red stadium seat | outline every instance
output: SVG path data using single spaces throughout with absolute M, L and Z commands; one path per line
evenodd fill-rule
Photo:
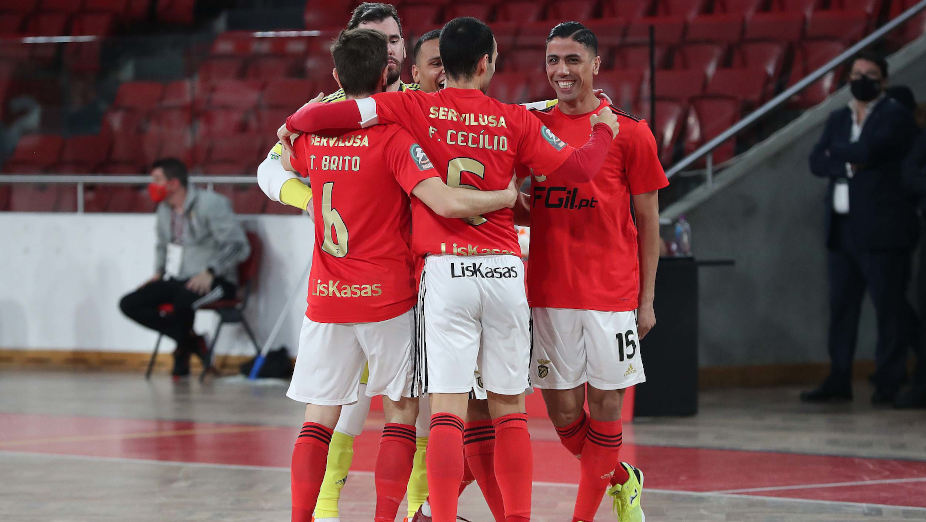
M 806 16 L 808 15 L 823 4 L 823 0 L 772 0 L 771 4 L 772 10 L 777 10 L 783 12 L 801 13 Z
M 625 41 L 629 43 L 644 43 L 649 41 L 649 28 L 651 25 L 654 29 L 654 41 L 659 44 L 673 45 L 678 43 L 682 38 L 685 26 L 685 20 L 681 17 L 668 17 L 655 17 L 641 18 L 628 26 L 625 36 Z
M 9 207 L 10 211 L 19 212 L 51 212 L 55 210 L 58 200 L 58 188 L 56 185 L 24 184 L 12 184 L 10 191 L 10 202 Z
M 209 83 L 221 80 L 234 79 L 239 77 L 243 67 L 243 60 L 236 57 L 218 57 L 208 59 L 201 64 L 198 70 L 198 81 Z
M 261 104 L 266 107 L 280 108 L 292 111 L 297 109 L 317 94 L 317 89 L 314 81 L 310 80 L 294 79 L 275 79 L 268 81 L 264 89 Z
M 156 17 L 159 22 L 169 24 L 191 25 L 194 21 L 194 9 L 196 0 L 157 0 Z
M 125 82 L 120 85 L 113 106 L 120 108 L 128 108 L 146 112 L 158 106 L 164 95 L 165 90 L 164 85 L 158 82 L 148 82 L 140 81 L 138 82 Z
M 92 172 L 104 162 L 105 162 L 110 155 L 111 143 L 108 136 L 104 135 L 84 135 L 68 138 L 65 142 L 61 158 L 61 163 L 69 163 L 79 167 L 85 167 L 89 169 L 88 172 Z
M 128 20 L 137 21 L 147 20 L 149 14 L 149 7 L 152 1 L 153 0 L 128 0 L 127 13 Z
M 731 14 L 722 13 L 698 16 L 689 22 L 685 40 L 691 42 L 703 42 L 734 43 L 739 41 L 743 35 L 744 18 L 743 14 Z
M 759 67 L 764 68 L 770 79 L 776 79 L 780 74 L 784 61 L 785 53 L 787 48 L 786 44 L 775 42 L 758 42 L 744 42 L 736 48 L 734 62 L 738 66 L 753 68 Z
M 803 42 L 796 48 L 788 84 L 792 85 L 822 66 L 842 52 L 846 48 L 843 43 L 831 41 L 813 41 L 809 40 Z M 806 88 L 796 96 L 794 103 L 799 106 L 806 107 L 815 105 L 823 101 L 837 86 L 838 79 L 836 71 L 831 71 L 821 79 Z
M 292 57 L 284 56 L 258 56 L 248 61 L 244 74 L 245 78 L 255 80 L 267 80 L 282 77 L 296 77 L 300 76 L 302 72 L 299 60 Z
M 329 0 L 323 1 L 315 0 L 311 0 L 306 3 L 306 8 L 304 12 L 304 20 L 306 28 L 310 30 L 341 28 L 345 25 L 353 8 L 351 0 Z
M 153 212 L 154 208 L 154 203 L 150 200 L 145 187 L 123 186 L 102 186 L 99 188 L 105 188 L 103 192 L 102 197 L 104 204 L 102 211 L 120 213 L 138 213 Z
M 646 0 L 636 0 L 632 1 L 624 0 L 602 0 L 601 5 L 601 10 L 602 17 L 613 17 L 620 18 L 625 22 L 631 22 L 648 15 L 653 14 L 653 2 Z
M 165 157 L 174 157 L 179 159 L 187 164 L 191 164 L 192 156 L 192 141 L 190 138 L 190 134 L 187 130 L 186 132 L 175 132 L 159 134 L 154 134 L 157 136 L 159 145 L 157 155 L 145 162 L 149 164 L 157 159 Z M 146 154 L 150 154 L 151 150 L 146 150 Z M 145 135 L 146 139 L 150 135 Z
M 898 46 L 903 45 L 913 40 L 926 33 L 926 10 L 921 12 L 905 23 L 899 29 L 888 34 L 887 37 L 893 45 Z M 895 18 L 916 4 L 918 0 L 893 0 L 890 5 L 890 17 Z
M 648 45 L 625 45 L 617 48 L 613 58 L 612 68 L 648 69 L 650 64 L 650 53 Z M 664 45 L 656 45 L 654 48 L 654 56 L 657 69 L 664 68 L 667 61 L 668 47 Z
M 53 11 L 65 13 L 76 13 L 82 11 L 82 2 L 71 0 L 40 0 L 39 10 L 46 12 Z
M 142 147 L 142 137 L 138 135 L 125 133 L 118 133 L 113 136 L 113 142 L 110 154 L 109 161 L 112 164 L 129 164 L 137 166 L 148 163 Z M 116 173 L 122 173 L 117 171 Z
M 518 35 L 522 24 L 515 22 L 496 22 L 491 24 L 491 28 L 494 34 L 499 52 L 507 52 L 515 47 Z
M 100 174 L 131 175 L 146 174 L 143 164 L 131 162 L 110 162 L 103 164 L 99 169 Z
M 192 114 L 189 108 L 172 108 L 170 109 L 161 109 L 152 111 L 149 116 L 148 131 L 169 132 L 188 130 L 192 124 Z
M 260 134 L 263 140 L 269 142 L 276 133 L 277 129 L 285 122 L 285 119 L 299 106 L 295 106 L 290 109 L 270 109 L 257 111 L 254 131 Z
M 232 176 L 246 174 L 250 173 L 253 169 L 248 165 L 240 162 L 214 162 L 200 165 L 197 170 L 206 175 Z M 225 195 L 231 198 L 231 189 L 226 187 L 228 193 Z M 220 187 L 216 187 L 217 192 L 225 193 Z
M 38 12 L 31 15 L 27 23 L 27 33 L 31 35 L 40 36 L 62 36 L 67 35 L 66 27 L 68 23 L 69 15 L 61 12 Z
M 647 120 L 651 122 L 661 162 L 665 165 L 670 163 L 674 154 L 675 144 L 680 136 L 684 121 L 686 105 L 670 100 L 655 100 L 656 117 L 654 122 L 651 116 L 647 116 Z M 648 110 L 648 104 L 644 104 Z
M 459 17 L 469 16 L 477 18 L 484 21 L 488 21 L 492 8 L 491 4 L 471 2 L 462 2 L 458 3 L 454 2 L 447 6 L 444 12 L 444 18 L 448 20 Z
M 505 103 L 521 103 L 527 101 L 528 89 L 528 83 L 534 80 L 519 72 L 499 72 L 493 78 L 487 94 Z
M 13 12 L 24 14 L 30 13 L 37 10 L 38 4 L 37 0 L 21 0 L 23 1 L 10 2 L 6 2 L 3 7 L 4 11 Z
M 595 88 L 603 89 L 605 93 L 609 96 L 614 104 L 619 107 L 635 107 L 640 98 L 641 91 L 646 75 L 643 70 L 633 69 L 623 69 L 615 71 L 601 71 L 594 81 Z
M 718 69 L 706 87 L 706 94 L 733 97 L 743 100 L 755 107 L 761 102 L 765 100 L 768 81 L 768 76 L 765 68 L 738 68 L 734 69 Z
M 91 165 L 79 163 L 72 163 L 60 162 L 48 168 L 48 172 L 57 174 L 70 175 L 87 175 L 96 173 L 96 165 Z
M 655 98 L 669 99 L 683 101 L 693 96 L 699 95 L 703 92 L 705 77 L 705 72 L 702 70 L 657 70 L 655 73 Z
M 200 115 L 197 126 L 197 133 L 200 139 L 210 139 L 214 137 L 226 136 L 239 133 L 244 130 L 244 122 L 241 112 L 235 109 L 214 109 L 205 112 Z
M 536 73 L 544 70 L 545 58 L 545 47 L 535 47 L 533 48 L 518 48 L 501 55 L 500 60 L 501 70 L 508 72 L 529 72 Z
M 210 52 L 211 56 L 231 56 L 248 57 L 252 52 L 254 36 L 252 32 L 248 31 L 226 31 L 218 35 L 212 44 Z
M 215 187 L 215 191 L 224 195 L 230 199 L 234 212 L 238 214 L 263 214 L 264 208 L 269 200 L 258 187 L 253 184 L 251 185 L 224 185 Z M 239 170 L 238 174 L 244 174 L 246 171 Z
M 740 119 L 740 101 L 734 98 L 713 97 L 698 97 L 691 100 L 691 106 L 687 116 L 685 141 L 684 145 L 685 155 L 689 154 L 708 141 L 730 127 Z M 713 163 L 715 164 L 725 161 L 733 156 L 734 146 L 733 141 L 728 141 L 713 151 Z
M 564 20 L 576 20 L 582 22 L 592 19 L 594 14 L 597 3 L 595 0 L 564 0 L 554 2 L 549 4 L 544 19 L 558 23 Z
M 714 13 L 718 12 L 744 15 L 747 19 L 760 9 L 767 0 L 716 0 L 714 6 Z
M 674 16 L 679 16 L 689 21 L 704 12 L 708 2 L 705 0 L 658 0 L 658 12 L 663 15 Z
M 829 10 L 825 11 L 817 11 L 813 13 L 807 25 L 806 32 L 806 38 L 829 39 L 837 39 L 847 43 L 853 43 L 861 38 L 868 32 L 870 15 L 862 10 L 851 11 L 847 10 Z
M 746 21 L 744 32 L 744 40 L 765 40 L 794 42 L 801 39 L 806 18 L 803 14 L 791 12 L 763 12 L 755 14 L 751 19 Z
M 96 40 L 87 42 L 69 42 L 64 45 L 62 56 L 62 60 L 68 71 L 76 73 L 95 73 L 99 71 L 101 67 L 100 58 L 102 47 L 102 40 Z
M 93 12 L 103 12 L 112 13 L 118 17 L 123 17 L 127 15 L 129 6 L 129 0 L 84 0 L 83 5 L 83 10 Z
M 236 134 L 212 141 L 207 161 L 211 162 L 234 161 L 245 163 L 254 163 L 257 159 L 261 158 L 261 153 L 266 153 L 265 148 L 269 150 L 269 143 L 271 139 L 270 135 L 248 134 Z
M 214 85 L 208 99 L 208 105 L 211 107 L 235 107 L 239 112 L 249 110 L 256 106 L 263 86 L 263 82 L 255 80 L 225 80 Z
M 519 24 L 519 29 L 517 35 L 516 47 L 527 48 L 545 47 L 545 41 L 552 28 L 551 23 L 544 21 L 525 24 Z M 509 52 L 513 49 L 507 48 L 499 47 L 499 52 Z
M 613 48 L 622 44 L 624 39 L 624 35 L 627 30 L 627 24 L 632 23 L 622 18 L 608 17 L 610 18 L 601 18 L 587 21 L 584 25 L 594 33 L 598 39 L 599 43 L 599 53 L 604 52 L 602 48 Z
M 194 84 L 191 80 L 176 80 L 165 85 L 163 97 L 160 105 L 165 108 L 189 107 L 192 105 Z
M 12 36 L 20 34 L 22 31 L 24 16 L 23 14 L 15 13 L 0 13 L 0 36 Z
M 406 38 L 411 40 L 432 29 L 439 28 L 441 24 L 440 13 L 442 6 L 438 4 L 423 3 L 421 4 L 403 4 L 400 8 L 400 14 L 402 18 L 403 28 L 406 34 Z M 413 35 L 410 39 L 408 35 Z
M 703 70 L 706 74 L 708 78 L 712 77 L 715 70 L 719 67 L 724 65 L 727 52 L 725 46 L 708 43 L 694 44 L 687 44 L 678 48 L 676 55 L 675 65 L 679 68 L 695 70 Z
M 59 161 L 64 142 L 61 136 L 44 134 L 23 135 L 17 143 L 16 147 L 5 168 L 9 172 L 13 172 L 9 163 L 15 163 L 19 165 L 17 172 L 21 172 L 24 167 L 31 166 L 37 169 L 45 169 Z
M 10 185 L 0 184 L 0 211 L 10 211 L 10 197 L 11 189 Z
M 94 35 L 105 36 L 110 34 L 113 30 L 115 23 L 115 16 L 111 13 L 80 13 L 72 16 L 71 28 L 70 35 Z
M 535 22 L 541 20 L 544 6 L 542 2 L 532 1 L 507 1 L 497 4 L 495 18 L 500 21 Z

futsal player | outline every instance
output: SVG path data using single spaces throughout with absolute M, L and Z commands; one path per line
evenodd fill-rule
M 318 195 L 299 202 L 314 205 L 316 242 L 309 286 L 308 306 L 301 333 L 295 372 L 287 396 L 307 404 L 304 424 L 293 451 L 292 470 L 293 521 L 311 520 L 326 465 L 328 445 L 342 405 L 356 402 L 364 361 L 370 361 L 366 395 L 383 395 L 386 420 L 376 464 L 376 521 L 393 521 L 405 491 L 415 450 L 415 419 L 418 401 L 411 398 L 415 291 L 411 257 L 409 194 L 441 215 L 452 219 L 512 207 L 516 195 L 513 183 L 500 190 L 480 193 L 446 186 L 438 177 L 423 149 L 401 127 L 388 125 L 347 133 L 330 139 L 304 134 L 292 143 L 295 155 L 285 150 L 281 159 L 284 167 L 308 175 Z M 377 31 L 360 29 L 343 32 L 334 46 L 335 76 L 349 99 L 380 92 L 386 84 L 388 69 L 385 35 Z
M 418 297 L 426 372 L 422 377 L 432 403 L 431 433 L 427 453 L 428 478 L 433 519 L 438 522 L 456 520 L 457 496 L 463 471 L 463 419 L 478 362 L 496 432 L 495 471 L 503 498 L 506 521 L 530 520 L 532 460 L 523 393 L 528 385 L 529 342 L 528 313 L 520 254 L 511 210 L 501 210 L 464 221 L 443 219 L 413 199 L 413 250 L 423 264 Z M 521 107 L 504 104 L 484 95 L 494 72 L 498 52 L 490 28 L 475 18 L 456 18 L 443 27 L 439 44 L 448 86 L 434 95 L 417 91 L 387 94 L 340 104 L 309 104 L 289 118 L 280 136 L 285 144 L 292 133 L 366 127 L 379 123 L 400 123 L 419 140 L 450 186 L 463 186 L 477 190 L 498 190 L 507 183 L 516 162 L 550 170 L 552 175 L 570 179 L 586 179 L 599 170 L 618 126 L 613 114 L 606 109 L 591 117 L 592 136 L 581 149 L 569 147 Z
M 549 414 L 563 445 L 581 460 L 581 478 L 572 522 L 592 522 L 606 490 L 612 496 L 620 522 L 643 521 L 640 500 L 644 475 L 636 467 L 618 461 L 622 438 L 621 407 L 625 389 L 645 381 L 640 342 L 655 325 L 654 286 L 659 249 L 657 192 L 669 184 L 657 156 L 655 140 L 645 121 L 616 109 L 621 132 L 611 144 L 607 159 L 593 180 L 583 183 L 566 181 L 547 168 L 534 169 L 530 194 L 531 256 L 527 279 L 533 321 L 532 384 L 542 390 Z M 545 125 L 569 144 L 582 144 L 590 131 L 588 117 L 608 108 L 609 104 L 593 94 L 594 77 L 600 68 L 596 34 L 575 21 L 555 25 L 546 40 L 546 75 L 560 102 L 556 106 L 534 113 Z

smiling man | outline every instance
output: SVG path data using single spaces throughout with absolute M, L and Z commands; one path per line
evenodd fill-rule
M 440 30 L 432 30 L 422 35 L 416 43 L 413 52 L 413 63 L 411 67 L 412 78 L 423 92 L 435 92 L 445 86 L 446 78 L 440 54 L 439 45 Z
M 587 182 L 572 181 L 543 170 L 533 169 L 530 204 L 531 254 L 527 280 L 533 321 L 532 384 L 541 389 L 551 418 L 564 446 L 581 460 L 581 475 L 573 521 L 592 521 L 606 489 L 613 496 L 620 521 L 642 521 L 640 502 L 643 479 L 639 470 L 618 460 L 622 439 L 621 406 L 625 388 L 645 381 L 639 342 L 656 323 L 653 307 L 655 275 L 659 249 L 657 193 L 669 184 L 657 157 L 655 140 L 645 121 L 615 109 L 620 128 L 602 168 Z M 591 130 L 588 118 L 610 106 L 594 94 L 593 80 L 600 67 L 596 35 L 577 22 L 564 22 L 553 28 L 546 41 L 546 75 L 560 102 L 556 106 L 534 113 L 551 131 L 573 146 L 583 143 Z

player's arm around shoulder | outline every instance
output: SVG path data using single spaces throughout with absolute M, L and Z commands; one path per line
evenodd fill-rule
M 514 176 L 506 188 L 502 190 L 490 191 L 471 190 L 459 187 L 449 187 L 437 176 L 420 181 L 412 191 L 412 195 L 418 198 L 437 214 L 446 218 L 466 218 L 488 213 L 506 208 L 512 208 L 517 200 L 518 192 Z

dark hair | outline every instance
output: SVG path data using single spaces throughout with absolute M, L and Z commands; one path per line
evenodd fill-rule
M 183 187 L 188 187 L 188 173 L 186 165 L 180 160 L 176 158 L 169 157 L 156 160 L 152 165 L 151 171 L 158 168 L 162 169 L 164 174 L 167 179 L 177 179 Z
M 567 21 L 554 26 L 546 39 L 546 44 L 555 38 L 570 38 L 575 41 L 580 43 L 590 50 L 596 57 L 598 53 L 598 39 L 594 33 L 579 22 L 571 21 Z
M 413 49 L 413 62 L 416 62 L 421 48 L 424 43 L 435 39 L 439 39 L 441 33 L 441 29 L 436 29 L 427 32 L 422 35 L 417 41 Z
M 369 29 L 354 29 L 342 31 L 339 35 L 331 50 L 340 83 L 346 95 L 357 96 L 373 94 L 379 91 L 382 73 L 388 64 L 387 37 L 381 32 Z
M 487 25 L 478 19 L 470 17 L 460 17 L 450 21 L 441 29 L 439 48 L 446 75 L 451 78 L 460 79 L 472 78 L 483 55 L 488 55 L 489 62 L 491 62 L 495 45 L 493 33 Z
M 885 58 L 881 55 L 873 51 L 862 51 L 854 56 L 850 65 L 850 68 L 857 60 L 865 60 L 876 64 L 880 70 L 883 79 L 888 77 L 888 64 Z
M 368 22 L 379 22 L 391 17 L 395 20 L 398 26 L 400 35 L 402 35 L 402 25 L 397 12 L 394 6 L 390 4 L 370 2 L 364 2 L 357 6 L 353 11 L 346 29 L 350 30 L 358 28 L 361 23 Z

